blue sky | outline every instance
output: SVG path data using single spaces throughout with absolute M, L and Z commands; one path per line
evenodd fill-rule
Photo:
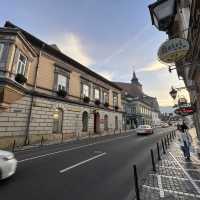
M 157 50 L 159 46 L 167 37 L 165 33 L 157 31 L 151 24 L 148 8 L 147 6 L 154 1 L 150 0 L 56 0 L 14 0 L 13 2 L 5 1 L 1 2 L 0 13 L 0 22 L 2 26 L 6 20 L 10 21 L 30 32 L 41 39 L 49 43 L 56 43 L 60 49 L 68 55 L 82 63 L 109 79 L 115 81 L 129 82 L 131 78 L 133 69 L 135 70 L 139 79 L 143 85 L 144 90 L 147 94 L 158 97 L 160 105 L 165 106 L 171 105 L 174 103 L 168 95 L 171 85 L 179 86 L 183 83 L 178 80 L 175 71 L 171 74 L 168 73 L 167 67 L 161 64 L 157 60 Z

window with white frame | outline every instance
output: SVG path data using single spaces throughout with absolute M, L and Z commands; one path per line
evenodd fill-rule
M 67 77 L 60 74 L 58 74 L 57 86 L 57 90 L 62 90 L 67 91 Z
M 113 106 L 118 106 L 118 94 L 117 93 L 113 93 Z
M 104 103 L 108 103 L 108 93 L 107 92 L 103 92 L 103 101 Z
M 89 97 L 89 89 L 90 89 L 88 85 L 86 84 L 84 84 L 82 85 L 83 89 L 82 87 L 83 97 Z
M 0 43 L 0 61 L 1 59 L 3 54 L 4 44 L 2 43 Z
M 99 100 L 100 98 L 100 90 L 95 88 L 94 91 L 94 99 L 95 99 Z
M 25 75 L 26 69 L 27 58 L 23 55 L 20 53 L 18 59 L 16 73 L 19 74 Z

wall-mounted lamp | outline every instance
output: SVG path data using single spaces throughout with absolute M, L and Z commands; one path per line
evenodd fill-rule
M 174 70 L 176 69 L 176 67 L 172 68 L 174 67 L 170 66 L 168 68 L 169 73 L 173 72 L 171 71 Z

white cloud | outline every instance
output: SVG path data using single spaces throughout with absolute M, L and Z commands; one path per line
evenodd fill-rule
M 54 40 L 54 41 L 60 50 L 68 56 L 74 59 L 82 64 L 87 66 L 93 64 L 94 62 L 90 56 L 88 54 L 83 46 L 83 45 L 80 38 L 75 34 L 73 33 L 68 33 L 60 37 L 58 38 L 60 39 Z
M 163 69 L 167 68 L 167 65 L 163 64 L 158 61 L 155 61 L 147 65 L 147 67 L 141 69 L 138 71 L 150 72 L 155 71 L 159 71 Z

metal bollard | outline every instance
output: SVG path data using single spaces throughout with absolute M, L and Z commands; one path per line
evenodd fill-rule
M 167 135 L 167 137 L 168 147 L 170 144 L 169 135 Z
M 14 139 L 12 147 L 12 152 L 14 152 L 15 151 L 16 141 L 15 139 Z
M 167 148 L 165 148 L 166 150 L 168 148 L 166 136 L 164 139 L 165 147 Z
M 43 146 L 44 139 L 42 135 L 41 142 L 41 146 Z
M 63 135 L 64 135 L 62 131 L 61 143 L 63 143 Z
M 160 150 L 159 145 L 159 143 L 157 143 L 157 150 L 158 156 L 158 160 L 161 160 Z
M 164 143 L 162 138 L 161 140 L 163 151 L 163 153 L 166 154 Z
M 138 178 L 137 169 L 136 165 L 133 165 L 134 173 L 134 182 L 135 188 L 136 200 L 140 200 L 139 186 L 138 182 Z
M 121 127 L 120 130 L 120 136 L 122 132 L 121 131 Z
M 114 136 L 115 134 L 115 128 L 114 130 Z
M 151 153 L 152 167 L 154 172 L 156 172 L 156 168 L 155 163 L 153 150 L 151 148 Z

